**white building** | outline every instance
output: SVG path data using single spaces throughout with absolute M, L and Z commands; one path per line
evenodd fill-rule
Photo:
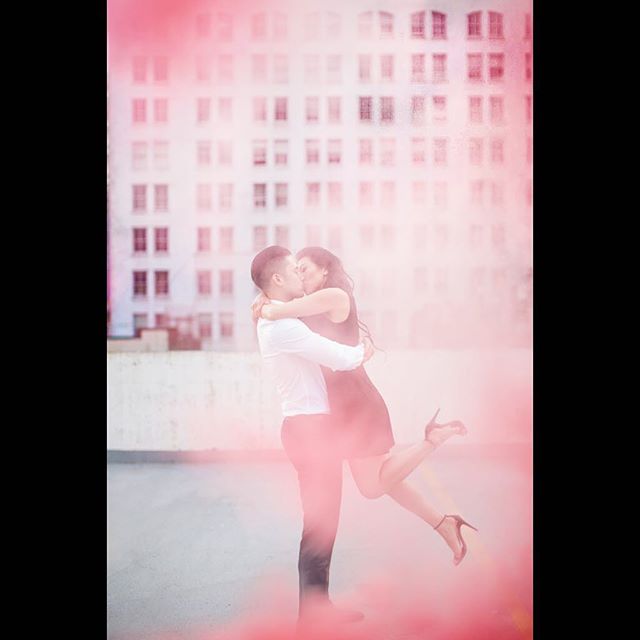
M 381 346 L 463 345 L 502 342 L 529 344 L 531 315 L 532 93 L 531 68 L 532 36 L 530 0 L 350 1 L 235 0 L 178 2 L 170 15 L 138 11 L 143 5 L 132 0 L 117 0 L 109 18 L 110 252 L 111 333 L 115 336 L 133 336 L 137 328 L 175 324 L 203 339 L 203 348 L 249 350 L 256 343 L 248 308 L 256 292 L 248 274 L 252 257 L 264 246 L 281 243 L 295 251 L 307 245 L 323 245 L 338 254 L 355 281 L 360 314 Z

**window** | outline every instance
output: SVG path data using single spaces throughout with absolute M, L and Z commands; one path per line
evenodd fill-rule
M 483 198 L 484 184 L 482 180 L 473 180 L 471 183 L 471 204 L 477 206 L 483 206 Z
M 373 110 L 373 97 L 359 97 L 359 106 L 360 122 L 372 122 L 373 116 L 372 112 Z
M 532 16 L 530 13 L 526 13 L 528 14 L 525 14 L 525 34 L 524 36 L 526 40 L 530 40 L 532 37 Z
M 223 269 L 220 272 L 220 294 L 230 296 L 228 295 L 233 295 L 233 270 Z
M 267 118 L 267 103 L 265 97 L 257 97 L 253 99 L 253 114 L 254 122 L 266 122 Z
M 155 328 L 169 328 L 169 319 L 167 314 L 157 313 L 159 314 L 155 314 Z
M 432 21 L 433 39 L 447 39 L 447 31 L 446 14 L 438 12 L 432 11 Z
M 232 99 L 229 97 L 222 97 L 218 99 L 218 112 L 219 118 L 221 122 L 227 123 L 231 122 L 232 118 Z
M 287 83 L 289 80 L 289 60 L 288 56 L 284 55 L 274 55 L 274 81 L 277 83 Z
M 168 58 L 163 56 L 154 58 L 154 66 L 153 70 L 154 74 L 154 81 L 157 83 L 163 83 L 167 82 L 168 78 Z
M 266 14 L 260 13 L 252 16 L 251 21 L 251 35 L 253 40 L 264 40 L 266 37 Z
M 492 228 L 492 244 L 494 249 L 501 251 L 505 248 L 505 228 L 501 225 L 493 225 Z
M 417 125 L 423 125 L 425 120 L 425 96 L 411 96 L 411 118 L 412 124 Z
M 146 297 L 147 293 L 147 271 L 133 271 L 133 292 L 134 296 Z
M 526 119 L 527 123 L 531 123 L 532 121 L 532 97 L 531 95 L 527 95 L 526 97 L 525 95 L 526 107 Z
M 393 81 L 394 71 L 394 60 L 393 55 L 385 55 L 381 55 L 380 61 L 381 63 L 381 76 L 382 80 Z
M 233 321 L 233 312 L 222 312 L 219 314 L 220 320 L 220 338 L 224 340 L 228 340 L 232 339 L 234 334 L 233 329 L 234 328 Z
M 374 242 L 374 229 L 373 225 L 362 225 L 359 230 L 360 234 L 360 243 L 362 248 L 367 249 L 372 249 Z
M 342 145 L 340 139 L 330 139 L 328 142 L 328 164 L 341 164 L 341 151 Z
M 440 210 L 444 210 L 447 208 L 448 200 L 448 186 L 447 182 L 439 181 L 434 183 L 434 205 L 436 209 Z
M 209 122 L 210 118 L 210 98 L 197 98 L 197 122 L 200 123 Z
M 169 296 L 169 272 L 165 270 L 155 271 L 155 296 Z
M 168 238 L 169 231 L 168 227 L 156 227 L 154 230 L 154 235 L 155 247 L 154 249 L 156 253 L 167 253 L 169 250 L 169 236 Z
M 386 225 L 382 225 L 381 230 L 382 248 L 388 250 L 394 250 L 396 237 L 395 230 L 394 226 Z M 393 294 L 395 288 L 392 284 L 390 294 Z
M 262 166 L 266 165 L 267 153 L 267 140 L 253 140 L 253 166 Z
M 133 185 L 132 189 L 133 201 L 133 212 L 145 212 L 147 209 L 147 189 L 146 185 Z
M 469 281 L 470 289 L 471 293 L 476 295 L 481 294 L 484 288 L 485 269 L 481 267 L 479 268 L 475 268 L 470 271 L 470 276 Z
M 418 206 L 422 206 L 426 205 L 426 183 L 423 181 L 412 181 L 412 201 L 413 205 Z
M 506 269 L 502 268 L 492 269 L 492 277 L 493 287 L 494 291 L 499 293 L 504 291 L 506 283 Z
M 231 211 L 233 204 L 233 184 L 229 183 L 219 184 L 219 207 L 220 211 Z
M 276 166 L 286 166 L 288 162 L 288 141 L 285 139 L 276 139 L 274 142 L 274 162 Z
M 373 161 L 373 141 L 370 139 L 359 139 L 359 163 L 362 165 L 371 165 Z
M 342 69 L 341 60 L 342 60 L 340 55 L 332 55 L 334 54 L 328 56 L 327 61 L 327 81 L 334 84 L 341 82 L 341 67 Z
M 287 97 L 275 97 L 275 121 L 286 122 L 287 120 Z
M 146 228 L 132 228 L 133 236 L 133 249 L 134 253 L 146 253 L 147 249 L 146 236 Z
M 253 231 L 253 248 L 255 252 L 259 251 L 267 246 L 267 226 L 254 226 Z
M 503 16 L 501 13 L 489 11 L 489 37 L 492 39 L 504 39 L 503 28 Z
M 497 207 L 502 207 L 504 204 L 504 187 L 503 183 L 499 182 L 492 182 L 491 201 L 492 206 Z
M 201 270 L 197 272 L 197 289 L 198 295 L 205 296 L 211 295 L 211 271 L 207 270 Z
M 309 164 L 318 164 L 320 156 L 320 141 L 316 139 L 307 139 L 305 142 L 306 158 L 306 162 L 309 166 Z
M 211 164 L 211 141 L 197 141 L 197 164 L 200 166 L 206 166 Z
M 148 328 L 148 314 L 144 313 L 137 313 L 133 315 L 133 320 L 134 336 L 139 337 L 142 329 Z
M 468 68 L 468 79 L 471 81 L 482 81 L 482 54 L 467 54 Z
M 491 159 L 492 163 L 497 164 L 504 164 L 504 140 L 500 138 L 492 139 L 491 150 Z
M 328 234 L 328 245 L 330 250 L 338 252 L 342 250 L 342 231 L 341 227 L 337 226 L 329 227 Z
M 437 165 L 447 165 L 447 139 L 443 138 L 434 138 L 434 163 Z
M 338 209 L 342 208 L 342 183 L 338 182 L 329 182 L 327 186 L 328 188 L 328 195 L 329 207 L 332 209 Z
M 320 12 L 313 12 L 305 14 L 304 19 L 304 36 L 305 40 L 317 40 L 320 35 Z
M 306 229 L 307 245 L 312 246 L 317 246 L 322 245 L 322 231 L 320 225 L 308 225 Z
M 504 54 L 489 54 L 489 79 L 492 81 L 499 81 L 503 80 L 504 76 Z
M 198 252 L 208 253 L 211 249 L 211 229 L 207 227 L 199 227 L 197 230 L 197 248 Z
M 168 185 L 158 184 L 154 186 L 154 210 L 157 212 L 168 212 Z
M 481 165 L 483 158 L 483 139 L 479 138 L 470 138 L 470 145 L 469 149 L 470 153 L 469 160 L 470 164 L 475 165 Z
M 525 80 L 530 81 L 532 78 L 532 54 L 528 52 L 526 53 L 525 54 Z
M 393 166 L 395 163 L 395 138 L 384 138 L 380 140 L 380 162 L 382 166 Z
M 197 184 L 197 197 L 196 195 L 197 202 L 197 209 L 200 211 L 210 211 L 212 207 L 211 188 L 211 184 Z
M 288 183 L 275 183 L 275 204 L 276 208 L 286 208 L 288 205 Z
M 368 208 L 373 207 L 373 182 L 359 182 L 359 206 L 362 208 Z
M 228 42 L 232 40 L 233 36 L 233 16 L 229 14 L 223 13 L 218 13 L 218 39 L 223 42 Z
M 233 57 L 228 54 L 223 55 L 218 55 L 218 78 L 220 82 L 225 83 L 229 83 L 233 81 Z
M 133 82 L 136 84 L 141 84 L 146 83 L 147 79 L 147 58 L 138 56 L 133 58 L 132 64 L 133 78 Z
M 219 251 L 222 253 L 231 253 L 233 250 L 233 245 L 234 231 L 233 227 L 227 226 L 219 228 Z
M 370 82 L 372 79 L 371 73 L 372 59 L 372 55 L 358 55 L 359 71 L 359 78 L 360 82 Z
M 146 99 L 133 99 L 132 104 L 132 118 L 134 123 L 142 123 L 146 122 Z
M 482 96 L 469 96 L 469 118 L 471 123 L 482 123 L 483 119 L 482 104 Z
M 467 15 L 467 30 L 468 38 L 482 38 L 481 25 L 481 12 L 472 12 Z
M 447 59 L 446 54 L 433 54 L 433 82 L 447 82 L 447 69 L 446 65 Z
M 168 168 L 169 148 L 169 143 L 166 141 L 153 141 L 154 162 L 155 170 L 163 170 Z
M 363 12 L 358 15 L 358 32 L 360 38 L 371 38 L 373 34 L 373 14 L 372 10 L 367 12 Z
M 319 97 L 307 97 L 305 100 L 306 123 L 317 123 L 319 120 Z
M 154 101 L 154 121 L 157 123 L 166 123 L 168 120 L 168 100 L 165 98 L 155 98 Z
M 504 100 L 503 96 L 490 96 L 490 118 L 491 124 L 502 124 L 504 120 Z
M 253 82 L 265 82 L 267 79 L 267 59 L 266 55 L 260 54 L 253 54 L 251 60 L 252 58 L 252 78 Z
M 304 59 L 305 81 L 310 83 L 319 82 L 320 80 L 320 55 L 305 55 Z
M 306 207 L 314 207 L 320 205 L 320 183 L 306 183 Z
M 330 39 L 336 39 L 340 38 L 341 34 L 341 18 L 339 14 L 334 12 L 326 12 L 326 27 L 327 37 Z
M 285 226 L 277 225 L 275 228 L 275 244 L 279 246 L 287 247 L 289 244 L 290 235 L 289 232 L 289 227 Z
M 264 183 L 253 183 L 253 190 L 254 208 L 258 209 L 262 209 L 266 208 L 266 204 L 267 194 L 266 195 L 267 185 Z
M 134 170 L 142 170 L 147 168 L 147 142 L 132 142 L 132 166 Z
M 380 26 L 380 33 L 381 37 L 392 37 L 394 25 L 393 20 L 393 15 L 390 13 L 381 11 L 379 12 Z
M 415 251 L 420 252 L 426 248 L 427 244 L 427 229 L 426 225 L 422 224 L 413 227 L 413 240 L 414 238 L 413 246 Z
M 200 338 L 206 339 L 212 337 L 212 314 L 208 313 L 198 313 L 198 334 Z
M 445 225 L 437 225 L 435 229 L 436 245 L 439 249 L 443 249 L 446 247 L 449 238 L 448 229 Z
M 380 97 L 381 119 L 381 123 L 393 123 L 394 119 L 394 97 Z
M 278 12 L 274 14 L 274 19 L 273 30 L 274 38 L 279 41 L 286 40 L 288 36 L 288 29 L 287 16 L 283 13 Z
M 424 165 L 426 161 L 426 142 L 425 138 L 412 138 L 412 163 L 415 165 Z
M 197 82 L 202 83 L 206 83 L 210 82 L 211 78 L 211 66 L 210 59 L 206 57 L 200 56 L 196 59 L 196 78 Z
M 233 146 L 230 140 L 218 140 L 218 163 L 223 166 L 230 166 L 233 162 Z
M 411 58 L 412 60 L 412 67 L 411 82 L 426 82 L 425 67 L 425 54 L 412 54 Z
M 425 39 L 426 35 L 425 20 L 426 14 L 425 10 L 420 12 L 412 13 L 411 16 L 411 38 Z
M 341 97 L 328 97 L 328 120 L 330 124 L 339 124 L 341 121 Z
M 447 106 L 446 96 L 433 96 L 433 122 L 446 122 L 447 118 L 446 108 Z
M 414 290 L 420 292 L 424 292 L 428 290 L 428 272 L 426 267 L 416 267 L 414 270 L 413 286 Z
M 395 207 L 395 182 L 388 181 L 384 181 L 381 185 L 381 206 L 384 208 L 391 208 Z

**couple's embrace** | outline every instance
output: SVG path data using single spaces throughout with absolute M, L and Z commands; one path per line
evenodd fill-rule
M 467 553 L 460 526 L 467 523 L 459 516 L 440 513 L 404 480 L 428 455 L 452 435 L 465 435 L 466 429 L 459 420 L 439 425 L 435 420 L 437 413 L 425 427 L 423 440 L 401 451 L 390 452 L 395 443 L 386 404 L 362 366 L 373 354 L 374 348 L 367 329 L 358 319 L 351 278 L 346 273 L 339 258 L 322 247 L 308 247 L 293 255 L 285 247 L 271 246 L 256 254 L 251 266 L 251 277 L 261 292 L 252 305 L 261 355 L 275 381 L 281 401 L 283 414 L 281 437 L 285 451 L 297 471 L 303 514 L 303 527 L 299 557 L 299 618 L 315 610 L 342 621 L 355 621 L 364 617 L 359 612 L 337 609 L 330 601 L 328 591 L 330 561 L 338 525 L 342 490 L 342 461 L 347 460 L 361 495 L 371 499 L 386 495 L 433 527 L 453 552 L 453 562 L 457 565 Z M 360 339 L 361 328 L 366 336 Z

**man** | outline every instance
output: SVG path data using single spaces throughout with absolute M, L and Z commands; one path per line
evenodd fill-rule
M 281 400 L 284 419 L 281 430 L 281 439 L 286 453 L 297 471 L 303 514 L 303 530 L 300 545 L 298 568 L 299 574 L 299 618 L 303 619 L 316 605 L 320 605 L 323 617 L 329 616 L 340 621 L 355 621 L 363 618 L 360 612 L 339 610 L 330 601 L 328 591 L 330 562 L 338 525 L 342 486 L 342 460 L 332 439 L 332 429 L 327 392 L 320 365 L 336 370 L 353 370 L 372 357 L 373 348 L 369 340 L 354 347 L 337 343 L 313 332 L 299 319 L 283 319 L 272 321 L 258 318 L 257 331 L 260 352 L 275 381 Z M 275 305 L 304 295 L 303 285 L 298 273 L 295 259 L 288 249 L 271 245 L 256 255 L 251 266 L 252 280 Z

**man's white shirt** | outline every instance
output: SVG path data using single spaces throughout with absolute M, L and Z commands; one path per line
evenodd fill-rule
M 280 397 L 284 416 L 323 414 L 330 414 L 326 386 L 320 364 L 334 370 L 352 370 L 361 365 L 364 357 L 364 346 L 360 344 L 354 347 L 337 343 L 311 331 L 301 320 L 295 318 L 270 321 L 259 317 L 257 324 L 257 334 L 260 351 L 267 367 L 275 380 Z M 281 304 L 280 300 L 271 300 L 272 304 Z

